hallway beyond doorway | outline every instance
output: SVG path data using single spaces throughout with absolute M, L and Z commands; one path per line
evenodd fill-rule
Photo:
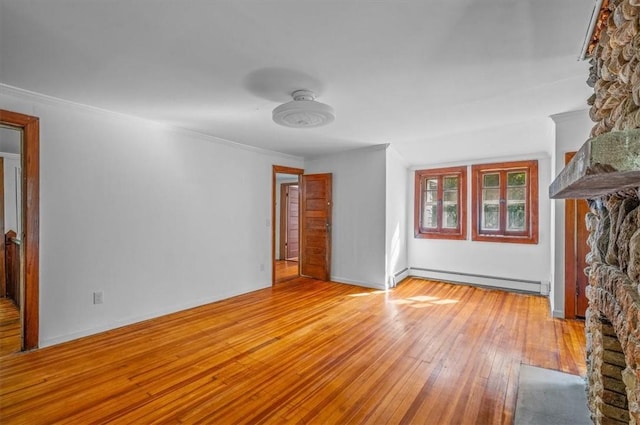
M 20 322 L 20 317 L 18 308 L 12 300 L 8 298 L 0 298 L 0 357 L 20 351 L 21 347 Z

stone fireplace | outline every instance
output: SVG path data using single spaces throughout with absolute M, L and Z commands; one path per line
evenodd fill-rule
M 587 292 L 589 303 L 585 325 L 587 334 L 588 398 L 593 419 L 596 424 L 640 423 L 640 387 L 638 380 L 640 373 L 640 331 L 638 322 L 640 310 L 640 297 L 638 290 L 640 271 L 640 202 L 637 191 L 629 191 L 623 194 L 612 195 L 590 201 L 591 210 L 586 219 L 590 235 L 588 243 L 592 250 L 587 259 L 589 266 L 586 271 L 589 277 Z
M 587 335 L 588 401 L 593 421 L 597 424 L 640 424 L 640 146 L 640 0 L 603 0 L 594 14 L 592 25 L 593 30 L 587 52 L 591 59 L 591 72 L 587 83 L 595 89 L 588 101 L 591 119 L 595 122 L 590 138 L 550 186 L 551 198 L 580 198 L 588 200 L 590 209 L 585 221 L 589 233 L 588 244 L 591 251 L 587 257 L 588 266 L 585 271 L 589 279 L 587 294 L 589 302 L 585 325 Z

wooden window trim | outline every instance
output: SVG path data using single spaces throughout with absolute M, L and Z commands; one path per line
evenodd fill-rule
M 467 181 L 466 176 L 467 170 L 467 166 L 419 170 L 415 170 L 414 205 L 414 238 L 437 239 L 464 240 L 467 235 L 466 231 L 467 219 L 466 211 L 467 195 Z M 427 231 L 421 227 L 422 209 L 422 193 L 421 186 L 425 177 L 440 177 L 458 175 L 459 179 L 458 204 L 459 208 L 458 225 L 457 229 L 444 229 L 440 228 L 433 231 Z M 439 200 L 442 192 L 442 185 L 439 185 Z M 440 211 L 439 217 L 442 217 L 442 208 L 440 203 L 439 211 Z
M 538 160 L 518 161 L 472 165 L 472 240 L 505 243 L 538 244 Z M 495 232 L 480 231 L 480 214 L 482 198 L 481 193 L 481 178 L 483 174 L 494 171 L 504 173 L 519 170 L 525 170 L 528 174 L 528 196 L 526 196 L 527 230 L 522 233 L 509 233 L 504 230 L 504 224 L 505 214 L 501 214 L 501 221 L 500 230 Z M 500 182 L 501 199 L 505 199 L 506 184 Z M 501 207 L 501 212 L 506 207 Z

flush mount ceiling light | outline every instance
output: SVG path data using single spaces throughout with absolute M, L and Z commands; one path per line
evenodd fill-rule
M 315 95 L 312 91 L 306 90 L 298 90 L 292 93 L 293 101 L 288 102 L 277 107 L 273 111 L 273 119 L 276 123 L 287 127 L 300 128 L 312 128 L 322 126 L 333 122 L 335 118 L 335 113 L 331 106 L 315 101 Z

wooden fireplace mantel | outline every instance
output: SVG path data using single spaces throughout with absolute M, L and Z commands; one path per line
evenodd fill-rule
M 582 199 L 591 199 L 603 196 L 626 189 L 640 187 L 640 129 L 611 132 L 587 140 L 574 157 L 559 174 L 549 187 L 549 194 L 552 199 L 565 199 L 569 198 Z

